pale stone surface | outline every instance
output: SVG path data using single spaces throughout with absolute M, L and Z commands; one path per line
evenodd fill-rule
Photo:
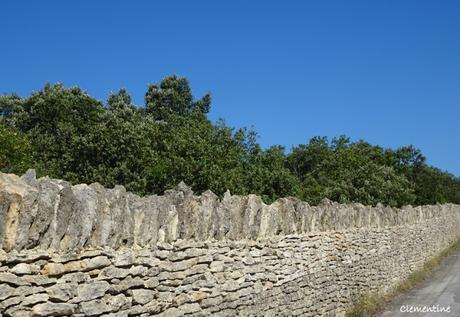
M 38 273 L 39 269 L 40 268 L 36 265 L 33 265 L 25 263 L 20 263 L 16 265 L 11 269 L 11 272 L 17 275 L 21 275 L 32 274 Z
M 44 267 L 41 271 L 42 274 L 45 275 L 54 276 L 63 274 L 66 271 L 64 265 L 61 263 L 48 263 L 48 264 L 44 266 Z
M 152 290 L 142 289 L 135 289 L 131 291 L 134 303 L 141 304 L 146 304 L 153 300 L 155 293 L 156 292 Z
M 364 291 L 388 290 L 403 278 L 422 266 L 424 262 L 454 239 L 460 227 L 454 218 L 439 218 L 435 220 L 409 226 L 396 226 L 383 229 L 354 229 L 275 237 L 257 241 L 209 241 L 195 252 L 195 257 L 184 258 L 182 253 L 187 244 L 194 245 L 194 241 L 172 243 L 156 268 L 138 265 L 137 257 L 155 257 L 156 249 L 132 249 L 133 264 L 118 268 L 111 264 L 100 272 L 88 271 L 63 273 L 42 286 L 30 285 L 13 286 L 12 282 L 18 282 L 9 271 L 2 278 L 10 283 L 0 284 L 0 312 L 30 315 L 30 309 L 37 316 L 49 314 L 66 314 L 70 308 L 76 316 L 87 316 L 111 313 L 122 316 L 129 314 L 141 315 L 160 314 L 167 316 L 239 315 L 272 316 L 283 315 L 287 310 L 294 315 L 317 316 L 328 315 L 343 316 L 353 299 Z M 104 252 L 109 260 L 124 257 L 123 252 L 106 248 Z M 201 263 L 197 260 L 205 252 L 211 256 L 210 263 Z M 184 270 L 172 270 L 170 266 L 185 263 Z M 17 258 L 27 258 L 27 250 L 17 253 Z M 52 306 L 39 306 L 49 299 Z M 48 263 L 37 261 L 43 268 L 53 262 Z M 122 278 L 117 278 L 119 270 L 123 271 Z M 82 258 L 78 252 L 71 258 Z M 56 304 L 74 304 L 74 306 L 60 306 Z M 169 259 L 183 259 L 173 263 Z M 56 260 L 62 260 L 63 256 L 57 255 Z M 109 271 L 116 275 L 110 277 Z M 94 254 L 94 259 L 101 255 Z
M 74 313 L 75 309 L 75 305 L 64 303 L 42 303 L 44 304 L 39 304 L 34 306 L 32 312 L 32 316 L 66 316 L 71 315 Z
M 13 294 L 14 290 L 14 288 L 5 283 L 0 283 L 0 300 L 3 300 L 7 298 Z
M 381 206 L 369 207 L 358 204 L 342 205 L 324 199 L 319 206 L 313 206 L 294 198 L 282 198 L 269 205 L 264 204 L 260 197 L 254 195 L 242 196 L 232 196 L 228 191 L 221 200 L 209 190 L 197 197 L 183 182 L 176 189 L 166 191 L 163 196 L 140 197 L 128 192 L 121 185 L 109 190 L 98 184 L 81 184 L 73 186 L 67 182 L 46 177 L 35 179 L 35 172 L 30 170 L 21 178 L 12 174 L 0 174 L 0 200 L 3 206 L 0 210 L 0 248 L 6 251 L 36 248 L 63 251 L 75 251 L 90 247 L 126 248 L 112 263 L 118 267 L 130 266 L 134 260 L 130 248 L 134 246 L 144 247 L 155 246 L 164 250 L 172 242 L 182 239 L 209 240 L 241 240 L 246 239 L 253 240 L 281 235 L 298 234 L 331 230 L 341 230 L 355 228 L 380 228 L 408 223 L 415 223 L 445 216 L 460 207 L 451 204 L 415 207 L 408 206 L 400 209 Z M 94 263 L 85 261 L 68 264 L 64 271 L 102 268 L 108 266 L 108 259 L 101 257 L 96 260 L 93 254 Z M 169 260 L 173 262 L 194 258 L 199 249 L 192 246 L 180 249 Z M 140 264 L 145 264 L 149 258 L 139 258 Z
M 158 278 L 153 277 L 151 278 L 150 278 L 144 282 L 144 286 L 147 288 L 152 289 L 156 288 L 159 284 L 159 282 Z
M 3 272 L 5 273 L 0 273 L 0 283 L 4 284 L 8 284 L 16 286 L 28 285 L 29 283 L 23 280 L 19 277 L 12 273 L 8 272 Z
M 24 296 L 19 296 L 15 297 L 9 298 L 6 300 L 2 301 L 2 302 L 0 305 L 0 311 L 2 311 L 8 308 L 13 306 L 17 306 L 21 304 L 24 300 Z
M 134 262 L 134 257 L 131 251 L 129 250 L 124 250 L 124 251 L 116 256 L 113 261 L 113 265 L 119 267 L 129 266 L 133 264 Z
M 342 205 L 325 200 L 316 208 L 292 198 L 280 199 L 267 206 L 256 195 L 234 196 L 227 192 L 222 199 L 208 191 L 196 197 L 184 183 L 160 196 L 139 197 L 127 192 L 120 185 L 108 190 L 97 184 L 73 186 L 67 182 L 45 178 L 36 179 L 32 170 L 22 177 L 0 173 L 0 316 L 125 316 L 132 315 L 185 316 L 282 316 L 288 313 L 293 316 L 343 316 L 353 301 L 363 293 L 387 291 L 456 239 L 460 231 L 460 206 L 450 204 L 397 209 L 380 206 L 368 207 L 357 204 Z
M 96 299 L 98 300 L 86 301 L 79 304 L 79 311 L 85 315 L 83 316 L 90 316 L 99 315 L 111 311 L 111 307 L 110 306 L 105 300 L 101 299 Z
M 46 294 L 34 294 L 28 296 L 22 300 L 21 304 L 25 306 L 29 306 L 37 303 L 46 302 L 49 300 L 49 296 Z
M 82 284 L 78 286 L 77 293 L 77 297 L 72 301 L 75 302 L 80 302 L 87 301 L 99 298 L 105 295 L 105 293 L 109 290 L 110 286 L 109 282 L 103 281 L 93 281 L 93 282 Z
M 78 284 L 74 283 L 63 283 L 59 284 L 56 284 L 48 288 L 47 287 L 47 292 L 50 298 L 51 299 L 55 301 L 64 302 L 68 301 L 74 297 L 76 297 Z
M 109 266 L 111 263 L 109 259 L 105 256 L 98 256 L 94 258 L 85 259 L 85 265 L 88 270 L 99 269 Z

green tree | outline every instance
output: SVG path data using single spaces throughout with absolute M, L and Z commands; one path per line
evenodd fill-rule
M 32 164 L 32 147 L 28 138 L 20 133 L 8 128 L 1 118 L 0 121 L 0 171 L 10 173 L 23 174 Z
M 8 108 L 13 109 L 3 116 L 6 122 L 29 136 L 33 143 L 34 150 L 33 162 L 38 171 L 54 177 L 62 177 L 72 181 L 82 180 L 86 181 L 90 179 L 88 174 L 89 162 L 95 153 L 87 151 L 88 147 L 86 145 L 88 133 L 93 130 L 94 125 L 100 120 L 100 116 L 103 112 L 103 107 L 101 103 L 89 96 L 78 87 L 74 87 L 67 89 L 61 84 L 52 85 L 48 84 L 42 90 L 25 99 L 20 99 L 13 97 L 0 99 L 2 109 Z M 14 102 L 13 106 L 7 105 Z
M 379 202 L 385 204 L 395 206 L 412 203 L 414 199 L 413 191 L 407 178 L 396 171 L 393 167 L 386 164 L 385 152 L 382 148 L 373 146 L 366 142 L 362 141 L 351 143 L 348 137 L 342 136 L 329 142 L 326 138 L 315 137 L 306 145 L 301 145 L 293 149 L 288 159 L 290 169 L 302 182 L 302 198 L 315 204 L 325 197 L 338 202 L 359 202 L 374 205 Z
M 300 188 L 300 180 L 291 174 L 287 166 L 287 160 L 284 147 L 280 146 L 273 146 L 263 151 L 260 150 L 252 153 L 251 159 L 246 169 L 246 177 L 248 184 L 249 192 L 258 194 L 267 202 L 271 202 L 279 198 L 290 196 L 299 196 Z
M 149 85 L 148 90 L 145 96 L 145 101 L 146 111 L 152 114 L 158 120 L 168 120 L 172 114 L 173 115 L 185 116 L 191 113 L 196 112 L 203 114 L 209 113 L 211 100 L 209 93 L 207 94 L 199 100 L 195 101 L 193 97 L 192 92 L 187 79 L 186 78 L 173 75 L 165 78 L 161 81 L 159 85 L 155 84 Z
M 2 171 L 21 173 L 30 167 L 36 168 L 39 174 L 65 179 L 75 183 L 88 183 L 96 181 L 110 187 L 119 184 L 138 194 L 161 193 L 183 181 L 198 193 L 210 189 L 221 196 L 228 189 L 235 194 L 258 194 L 268 203 L 281 197 L 294 196 L 314 204 L 326 197 L 339 202 L 359 202 L 373 205 L 380 203 L 395 206 L 409 204 L 460 203 L 460 180 L 448 173 L 427 165 L 424 155 L 413 146 L 405 146 L 395 150 L 382 148 L 363 141 L 353 142 L 346 136 L 336 138 L 314 137 L 308 143 L 295 146 L 288 155 L 283 146 L 273 146 L 263 150 L 258 143 L 256 131 L 244 128 L 237 129 L 227 126 L 223 120 L 213 124 L 207 117 L 211 104 L 209 93 L 195 101 L 187 79 L 170 75 L 157 84 L 150 85 L 145 96 L 145 107 L 136 107 L 125 88 L 110 94 L 105 104 L 93 98 L 77 87 L 65 88 L 62 84 L 46 85 L 43 89 L 23 99 L 15 94 L 0 96 L 0 167 Z

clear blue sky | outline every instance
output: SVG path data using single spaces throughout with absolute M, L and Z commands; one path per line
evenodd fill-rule
M 46 81 L 80 86 L 97 98 L 105 100 L 109 92 L 124 87 L 131 93 L 136 104 L 141 104 L 148 83 L 157 81 L 169 74 L 184 75 L 189 79 L 197 97 L 210 90 L 213 96 L 212 120 L 222 117 L 232 126 L 253 126 L 259 132 L 261 145 L 283 144 L 289 149 L 293 145 L 306 142 L 315 135 L 337 136 L 343 134 L 387 147 L 413 144 L 421 149 L 432 164 L 460 176 L 460 1 L 194 1 L 7 1 L 0 3 L 0 92 L 16 92 L 24 96 L 43 87 Z

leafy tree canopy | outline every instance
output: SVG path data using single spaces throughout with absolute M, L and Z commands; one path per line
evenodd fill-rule
M 236 194 L 259 194 L 267 203 L 286 196 L 293 196 L 316 205 L 325 197 L 340 202 L 357 202 L 374 205 L 380 203 L 393 206 L 400 206 L 408 204 L 460 203 L 460 180 L 448 173 L 427 165 L 424 155 L 412 145 L 392 150 L 372 145 L 364 141 L 352 142 L 346 135 L 335 138 L 315 137 L 286 153 L 285 148 L 277 145 L 264 149 L 257 143 L 257 132 L 245 128 L 237 129 L 227 126 L 223 120 L 213 124 L 207 117 L 211 104 L 210 94 L 195 100 L 186 77 L 168 76 L 159 83 L 148 85 L 144 107 L 136 107 L 125 88 L 110 94 L 106 103 L 96 100 L 78 87 L 65 88 L 62 84 L 48 85 L 24 99 L 14 94 L 0 96 L 0 169 L 5 172 L 22 173 L 28 168 L 36 168 L 39 174 L 68 180 L 75 183 L 99 182 L 105 186 L 124 185 L 129 190 L 140 194 L 159 193 L 176 186 L 182 180 L 199 193 L 209 189 L 220 195 L 228 190 Z

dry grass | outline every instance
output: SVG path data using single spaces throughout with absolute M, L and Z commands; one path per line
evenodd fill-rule
M 351 310 L 347 313 L 347 317 L 375 317 L 381 312 L 385 304 L 387 303 L 395 297 L 415 287 L 425 280 L 432 274 L 433 270 L 439 266 L 439 265 L 447 256 L 460 247 L 460 237 L 455 242 L 438 254 L 426 262 L 421 270 L 412 273 L 392 291 L 385 295 L 377 294 L 367 294 L 363 296 L 356 302 Z

